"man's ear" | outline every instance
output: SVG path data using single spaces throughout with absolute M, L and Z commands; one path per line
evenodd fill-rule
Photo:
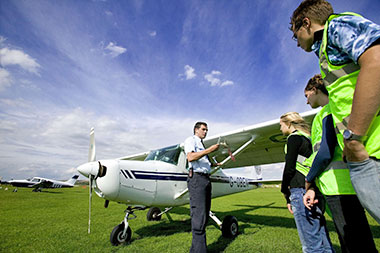
M 307 29 L 311 27 L 311 20 L 309 18 L 305 17 L 303 20 L 303 26 Z

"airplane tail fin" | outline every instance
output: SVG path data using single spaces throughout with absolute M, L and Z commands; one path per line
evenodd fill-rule
M 260 165 L 256 165 L 258 166 L 254 166 L 256 174 L 257 180 L 262 180 L 262 170 Z
M 246 177 L 247 178 L 251 180 L 259 181 L 262 180 L 262 170 L 260 165 L 256 165 L 258 166 L 249 166 L 244 168 L 228 169 L 223 170 L 223 173 L 227 175 L 240 176 Z
M 255 166 L 250 166 L 245 168 L 243 173 L 241 174 L 251 179 L 258 180 L 262 180 L 262 173 L 261 166 L 259 165 Z
M 79 175 L 74 175 L 72 178 L 66 181 L 68 183 L 74 185 L 77 180 L 79 177 Z

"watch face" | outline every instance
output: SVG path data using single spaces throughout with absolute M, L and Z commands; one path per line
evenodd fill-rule
M 346 129 L 345 131 L 344 129 L 343 135 L 344 139 L 349 139 L 350 138 L 352 133 L 351 132 L 350 130 Z

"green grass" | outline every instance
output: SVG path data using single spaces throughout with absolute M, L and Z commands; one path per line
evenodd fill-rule
M 19 188 L 17 193 L 12 192 L 13 186 L 7 192 L 4 185 L 0 192 L 0 252 L 188 252 L 191 244 L 191 231 L 188 205 L 174 208 L 170 211 L 171 222 L 165 214 L 161 221 L 147 222 L 146 217 L 147 210 L 135 212 L 137 219 L 131 220 L 132 236 L 131 242 L 127 245 L 115 247 L 110 244 L 109 239 L 112 229 L 124 219 L 124 211 L 127 206 L 111 202 L 107 210 L 103 206 L 104 200 L 93 194 L 91 235 L 87 233 L 88 215 L 88 189 L 77 187 L 70 189 L 57 189 L 36 193 L 24 188 Z M 261 188 L 259 189 L 214 199 L 212 203 L 212 209 L 221 220 L 227 215 L 233 215 L 238 218 L 240 234 L 234 240 L 223 238 L 220 231 L 211 219 L 207 228 L 207 240 L 209 252 L 302 252 L 293 218 L 287 210 L 282 196 L 277 188 Z M 372 217 L 368 216 L 377 248 L 380 249 L 380 227 Z M 339 242 L 331 218 L 327 217 L 328 227 L 335 250 L 340 253 Z

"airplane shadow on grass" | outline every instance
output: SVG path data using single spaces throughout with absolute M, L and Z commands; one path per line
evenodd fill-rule
M 44 190 L 40 192 L 39 193 L 43 194 L 41 193 L 55 194 L 63 194 L 63 192 L 51 191 Z
M 255 210 L 265 208 L 282 210 L 288 210 L 284 207 L 272 206 L 275 202 L 265 205 L 233 205 L 241 208 L 235 210 L 223 212 L 215 212 L 216 216 L 222 221 L 228 215 L 233 215 L 239 220 L 239 234 L 244 234 L 245 229 L 251 228 L 255 228 L 259 229 L 255 233 L 260 230 L 264 226 L 291 228 L 295 228 L 294 218 L 277 216 L 269 216 L 254 214 L 247 214 Z M 140 236 L 145 237 L 167 236 L 182 232 L 191 233 L 191 222 L 190 217 L 185 220 L 172 220 L 170 214 L 166 217 L 163 217 L 164 220 L 151 226 L 144 226 L 136 231 Z M 221 235 L 217 240 L 208 246 L 209 252 L 223 252 L 234 239 L 225 238 Z M 180 206 L 173 209 L 169 212 L 182 215 L 189 215 L 190 212 L 188 208 Z M 380 238 L 380 226 L 371 226 L 371 228 L 374 238 Z M 327 221 L 327 226 L 330 231 L 335 231 L 333 221 Z M 218 228 L 218 227 L 213 220 L 209 219 L 208 226 L 213 225 Z M 339 245 L 335 245 L 335 249 L 339 247 Z
M 228 215 L 233 215 L 239 220 L 239 234 L 244 234 L 245 229 L 254 227 L 259 229 L 263 226 L 267 226 L 291 228 L 295 228 L 294 220 L 290 218 L 271 216 L 248 214 L 247 213 L 257 209 L 266 208 L 285 210 L 287 208 L 271 206 L 275 203 L 271 203 L 264 206 L 252 206 L 254 205 L 238 206 L 246 208 L 223 212 L 215 212 L 216 216 L 222 221 Z M 189 208 L 180 206 L 172 209 L 169 214 L 168 217 L 163 217 L 164 220 L 151 226 L 145 226 L 137 230 L 136 233 L 143 237 L 169 236 L 178 233 L 186 232 L 187 233 L 191 232 L 191 220 L 189 214 L 190 213 Z M 220 233 L 220 237 L 214 242 L 208 246 L 208 252 L 223 252 L 233 240 L 233 239 L 223 237 Z M 190 218 L 181 221 L 171 220 L 170 213 L 173 213 L 181 215 L 186 215 Z M 219 229 L 219 228 L 213 220 L 209 219 L 208 226 L 213 225 Z

